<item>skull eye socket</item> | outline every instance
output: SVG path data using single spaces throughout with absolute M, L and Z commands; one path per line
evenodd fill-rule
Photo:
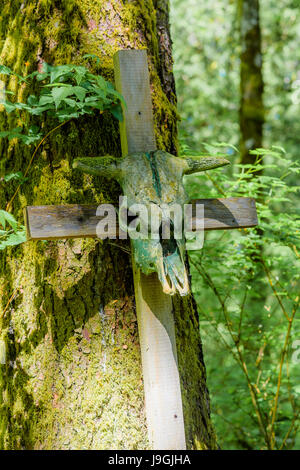
M 175 253 L 177 249 L 177 245 L 175 239 L 173 238 L 169 239 L 161 239 L 161 244 L 163 253 L 163 257 L 166 257 L 171 255 Z
M 163 253 L 163 257 L 166 257 L 171 255 L 175 253 L 177 249 L 177 245 L 176 241 L 174 237 L 174 225 L 171 219 L 167 221 L 162 221 L 162 222 L 159 228 L 159 235 L 160 241 L 162 248 Z M 169 238 L 164 237 L 166 234 L 165 229 L 167 224 L 168 224 L 167 231 L 169 228 Z

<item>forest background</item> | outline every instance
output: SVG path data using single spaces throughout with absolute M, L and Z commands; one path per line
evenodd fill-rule
M 284 448 L 299 449 L 300 443 L 297 400 L 299 400 L 300 328 L 297 310 L 299 303 L 299 153 L 300 131 L 299 115 L 300 97 L 300 4 L 298 0 L 285 0 L 279 3 L 274 0 L 215 0 L 209 3 L 196 0 L 171 0 L 171 18 L 175 75 L 180 116 L 180 141 L 182 153 L 205 151 L 218 154 L 226 154 L 233 164 L 216 175 L 208 174 L 189 178 L 187 186 L 192 193 L 197 194 L 196 185 L 202 184 L 201 194 L 210 197 L 242 195 L 256 197 L 259 213 L 259 229 L 246 231 L 246 238 L 239 233 L 216 232 L 208 234 L 200 258 L 193 254 L 190 256 L 194 290 L 198 304 L 209 386 L 212 400 L 212 415 L 221 448 L 230 449 Z

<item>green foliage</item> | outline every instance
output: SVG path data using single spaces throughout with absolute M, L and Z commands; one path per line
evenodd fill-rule
M 184 2 L 180 0 L 171 0 L 171 22 L 173 43 L 174 69 L 178 99 L 178 107 L 182 121 L 179 131 L 189 145 L 195 148 L 202 139 L 207 143 L 210 139 L 221 142 L 226 141 L 238 146 L 239 132 L 238 118 L 239 104 L 239 69 L 238 30 L 235 22 L 236 14 L 236 1 L 225 0 L 214 0 L 211 5 L 204 1 L 188 0 Z
M 209 389 L 212 399 L 212 415 L 220 446 L 225 449 L 300 448 L 297 419 L 299 407 L 299 363 L 295 363 L 297 342 L 300 338 L 299 321 L 295 314 L 285 350 L 284 344 L 289 323 L 283 309 L 290 318 L 299 300 L 299 193 L 297 188 L 299 179 L 299 59 L 299 1 L 285 0 L 279 4 L 274 0 L 264 0 L 260 9 L 262 35 L 265 115 L 264 145 L 272 150 L 258 149 L 256 167 L 238 165 L 240 156 L 236 148 L 239 142 L 240 52 L 237 0 L 215 0 L 209 4 L 202 0 L 171 0 L 171 22 L 174 47 L 174 67 L 179 109 L 182 119 L 179 131 L 182 153 L 199 153 L 199 142 L 204 141 L 204 152 L 223 155 L 232 160 L 233 165 L 221 171 L 186 179 L 187 188 L 193 196 L 202 197 L 253 196 L 256 200 L 259 213 L 259 228 L 244 231 L 212 232 L 207 234 L 202 253 L 190 255 L 193 285 L 201 317 L 201 335 L 204 345 Z M 284 360 L 280 380 L 278 403 L 273 427 L 274 407 L 282 356 Z M 243 368 L 240 353 L 247 367 L 248 376 Z M 259 405 L 259 414 L 255 411 L 254 402 Z M 282 153 L 281 145 L 285 147 L 287 154 Z M 261 413 L 262 425 L 258 422 Z M 217 141 L 224 144 L 211 144 Z
M 5 248 L 11 246 L 17 245 L 26 241 L 26 237 L 25 228 L 19 224 L 16 220 L 13 215 L 4 210 L 0 210 L 0 250 Z
M 185 0 L 171 0 L 171 25 L 172 29 L 174 65 L 179 111 L 182 118 L 180 133 L 194 149 L 200 141 L 225 141 L 235 145 L 239 144 L 239 84 L 240 66 L 239 59 L 240 51 L 237 0 L 214 0 L 209 4 L 203 0 Z M 294 158 L 298 158 L 298 152 L 300 129 L 299 115 L 300 91 L 299 72 L 300 50 L 298 46 L 300 38 L 300 12 L 298 0 L 283 0 L 280 4 L 275 0 L 263 0 L 260 10 L 262 35 L 264 90 L 264 105 L 266 109 L 264 132 L 264 146 L 281 145 L 284 137 L 285 150 Z
M 14 92 L 2 90 L 5 96 L 2 104 L 7 113 L 18 112 L 24 112 L 35 117 L 45 115 L 58 120 L 60 126 L 72 119 L 77 119 L 84 115 L 89 115 L 99 112 L 109 111 L 116 118 L 121 121 L 123 119 L 121 103 L 125 104 L 123 97 L 114 89 L 113 85 L 102 77 L 91 73 L 85 66 L 67 65 L 52 66 L 44 63 L 42 72 L 36 71 L 25 77 L 16 74 L 8 67 L 0 64 L 0 75 L 14 76 L 21 82 L 29 83 L 35 81 L 38 86 L 38 94 L 30 95 L 25 103 L 14 100 Z M 0 250 L 10 246 L 19 244 L 26 241 L 25 230 L 23 226 L 19 226 L 15 219 L 8 211 L 0 210 L 0 223 L 4 229 L 0 231 Z M 44 137 L 38 126 L 32 124 L 25 135 L 22 128 L 18 127 L 10 130 L 0 132 L 0 138 L 17 139 L 26 145 L 30 145 L 39 142 L 33 154 L 32 160 L 41 144 L 50 133 L 54 131 L 56 127 Z M 24 175 L 20 172 L 5 175 L 1 180 L 7 183 L 15 179 L 19 181 L 18 189 L 27 180 L 26 176 L 29 166 Z M 83 58 L 100 60 L 96 55 L 88 54 Z M 11 226 L 11 230 L 5 230 L 6 221 Z M 7 100 L 7 95 L 12 95 L 12 100 Z
M 26 145 L 30 145 L 35 142 L 40 140 L 42 135 L 42 134 L 38 132 L 39 129 L 35 126 L 31 126 L 28 130 L 28 134 L 22 134 L 22 128 L 18 127 L 13 129 L 9 131 L 4 131 L 0 132 L 0 138 L 7 138 L 10 140 L 16 138 L 23 142 Z
M 258 157 L 255 165 L 234 165 L 231 176 L 222 171 L 187 178 L 186 185 L 191 197 L 213 197 L 246 196 L 256 198 L 259 221 L 257 229 L 208 233 L 202 253 L 190 253 L 192 279 L 201 319 L 201 334 L 205 345 L 209 384 L 212 395 L 213 416 L 220 444 L 223 448 L 248 449 L 292 448 L 297 446 L 299 387 L 299 366 L 293 355 L 293 345 L 300 334 L 300 322 L 296 315 L 300 302 L 299 292 L 300 286 L 300 213 L 294 205 L 294 196 L 299 193 L 299 186 L 291 183 L 292 176 L 300 174 L 300 164 L 288 158 L 282 149 L 276 147 L 270 150 L 260 149 L 252 152 Z M 203 145 L 215 154 L 222 155 L 219 146 Z M 188 153 L 186 144 L 181 152 Z
M 118 119 L 122 121 L 122 111 L 121 104 L 124 101 L 121 95 L 114 89 L 113 85 L 102 77 L 91 73 L 85 66 L 67 65 L 50 66 L 44 62 L 42 72 L 36 71 L 24 78 L 17 76 L 20 81 L 29 82 L 34 80 L 39 83 L 39 91 L 38 95 L 30 95 L 27 99 L 27 103 L 14 102 L 5 100 L 3 104 L 5 109 L 8 113 L 19 110 L 26 110 L 30 115 L 39 116 L 44 114 L 57 119 L 61 122 L 87 114 L 92 114 L 97 110 L 101 112 L 108 110 Z M 27 137 L 31 139 L 23 142 L 27 144 L 34 142 L 34 136 L 37 141 L 40 137 L 37 127 L 33 127 Z M 0 134 L 1 137 L 20 138 L 20 129 L 18 128 L 6 133 L 4 132 Z M 15 75 L 7 66 L 0 66 L 0 74 Z M 91 57 L 88 54 L 86 58 Z
M 13 173 L 8 174 L 3 177 L 3 181 L 8 182 L 12 180 L 17 180 L 21 183 L 25 182 L 28 178 L 24 177 L 23 173 L 20 170 L 19 172 Z

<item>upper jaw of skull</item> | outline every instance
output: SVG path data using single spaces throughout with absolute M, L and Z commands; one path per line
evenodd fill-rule
M 120 207 L 120 228 L 124 231 L 128 231 L 132 244 L 135 262 L 144 274 L 149 274 L 156 271 L 165 294 L 173 295 L 178 293 L 182 296 L 189 294 L 189 283 L 187 271 L 185 263 L 185 242 L 181 227 L 182 219 L 174 217 L 170 218 L 170 211 L 165 204 L 158 205 L 151 203 L 146 206 L 142 206 L 143 209 L 135 220 L 131 220 L 128 224 L 124 218 L 124 211 L 125 207 Z M 129 210 L 134 211 L 132 205 Z M 139 223 L 139 232 L 136 230 Z M 137 209 L 139 204 L 135 204 Z
M 173 238 L 168 241 L 167 247 L 162 239 L 163 264 L 158 272 L 159 277 L 163 287 L 163 291 L 167 294 L 172 294 L 178 293 L 182 296 L 189 294 L 189 282 L 184 257 L 185 252 L 184 247 L 184 240 L 176 240 Z
M 148 275 L 153 272 L 157 272 L 160 281 L 165 294 L 172 295 L 178 293 L 182 296 L 189 294 L 189 284 L 188 277 L 183 255 L 185 254 L 182 249 L 183 245 L 183 241 L 179 242 L 174 240 L 168 240 L 172 245 L 172 251 L 166 252 L 167 247 L 164 244 L 164 240 L 155 240 L 133 239 L 132 242 L 134 253 L 134 258 L 137 265 L 143 273 Z

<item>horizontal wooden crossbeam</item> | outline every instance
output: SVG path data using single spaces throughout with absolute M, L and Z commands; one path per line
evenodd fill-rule
M 30 206 L 26 207 L 24 211 L 28 240 L 50 240 L 71 238 L 92 237 L 96 237 L 96 229 L 97 225 L 102 218 L 101 216 L 96 216 L 97 205 L 81 205 L 74 204 L 70 205 L 60 205 Z M 253 227 L 257 225 L 257 218 L 255 200 L 251 198 L 240 198 L 203 199 L 193 200 L 193 228 L 196 228 L 196 204 L 204 204 L 204 230 L 238 229 L 241 228 Z M 107 232 L 103 236 L 114 235 Z

